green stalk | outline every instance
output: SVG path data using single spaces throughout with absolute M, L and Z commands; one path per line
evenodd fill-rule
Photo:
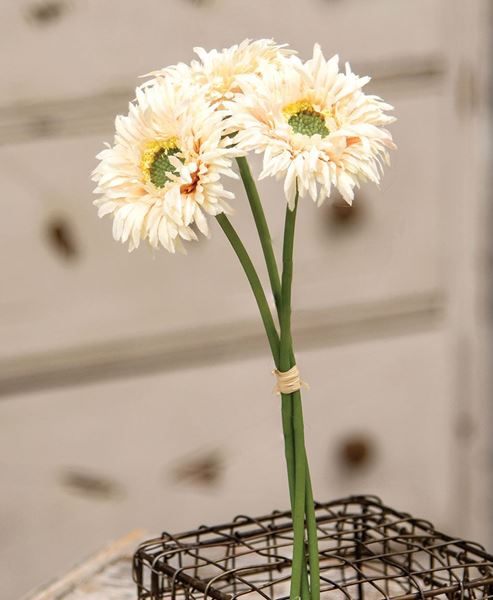
M 299 391 L 291 395 L 293 406 L 293 424 L 295 467 L 295 475 L 293 521 L 293 529 L 294 537 L 290 599 L 295 600 L 300 597 L 303 566 L 304 548 L 304 525 L 306 470 L 306 462 L 304 445 L 303 422 L 301 411 L 301 397 Z M 284 372 L 289 370 L 293 353 L 291 331 L 291 293 L 292 285 L 294 236 L 298 198 L 296 197 L 294 210 L 287 208 L 285 222 L 283 250 L 283 265 L 281 291 L 280 331 L 280 370 Z
M 281 408 L 285 455 L 287 468 L 290 500 L 292 511 L 294 511 L 295 485 L 295 465 L 294 440 L 292 424 L 292 406 L 291 395 L 281 395 Z
M 306 473 L 306 496 L 305 500 L 308 541 L 310 572 L 310 591 L 312 600 L 320 600 L 320 573 L 319 560 L 318 535 L 311 479 L 305 449 Z
M 318 538 L 312 489 L 305 446 L 303 416 L 300 390 L 292 394 L 292 404 L 293 432 L 295 444 L 295 511 L 297 515 L 293 519 L 294 523 L 295 547 L 297 530 L 302 530 L 304 550 L 304 521 L 300 524 L 294 521 L 300 518 L 298 514 L 301 510 L 298 504 L 303 496 L 303 516 L 306 512 L 309 550 L 310 572 L 310 593 L 312 600 L 320 600 L 320 585 L 318 543 Z M 296 364 L 294 356 L 291 331 L 291 292 L 293 269 L 293 261 L 294 233 L 298 198 L 296 197 L 295 206 L 292 212 L 287 208 L 285 227 L 283 253 L 283 265 L 282 286 L 280 360 L 281 370 L 284 371 Z M 303 490 L 298 489 L 302 486 L 299 478 L 303 478 Z
M 265 260 L 271 287 L 278 313 L 280 312 L 281 292 L 281 285 L 278 268 L 272 245 L 272 240 L 259 195 L 246 158 L 244 157 L 239 157 L 236 159 L 249 202 L 259 236 Z
M 259 309 L 269 343 L 272 354 L 277 365 L 277 361 L 280 351 L 280 346 L 279 337 L 259 277 L 251 260 L 242 242 L 225 214 L 221 212 L 216 218 L 233 248 L 244 270 L 251 287 Z

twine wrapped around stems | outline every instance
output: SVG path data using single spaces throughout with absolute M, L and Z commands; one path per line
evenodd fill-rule
M 296 364 L 287 371 L 283 372 L 277 369 L 272 371 L 276 378 L 276 385 L 274 389 L 274 393 L 279 394 L 290 394 L 300 390 L 303 387 L 309 390 L 309 385 L 301 379 L 298 367 Z

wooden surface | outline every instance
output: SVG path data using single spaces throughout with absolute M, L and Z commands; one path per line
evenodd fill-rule
M 135 600 L 136 594 L 136 586 L 132 580 L 131 559 L 136 547 L 140 541 L 144 539 L 144 531 L 136 530 L 109 545 L 100 552 L 80 564 L 58 579 L 47 586 L 28 595 L 22 600 Z

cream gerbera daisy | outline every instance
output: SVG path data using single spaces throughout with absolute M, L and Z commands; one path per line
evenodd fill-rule
M 187 81 L 203 86 L 207 99 L 215 105 L 219 105 L 225 100 L 233 99 L 241 90 L 239 83 L 239 77 L 246 75 L 260 75 L 265 67 L 269 66 L 277 68 L 284 58 L 295 53 L 284 45 L 277 45 L 273 40 L 267 39 L 254 40 L 246 39 L 242 43 L 219 51 L 215 49 L 208 51 L 200 47 L 194 48 L 194 52 L 198 55 L 199 60 L 193 60 L 190 65 L 182 63 L 148 74 L 155 77 L 142 85 L 144 86 L 153 85 L 156 79 L 171 78 L 179 85 Z
M 128 116 L 117 116 L 114 146 L 109 146 L 96 157 L 101 161 L 93 173 L 93 180 L 98 183 L 94 193 L 102 195 L 94 203 L 99 209 L 99 216 L 111 214 L 113 218 L 113 235 L 116 240 L 129 243 L 130 250 L 139 246 L 140 241 L 145 239 L 155 248 L 161 245 L 171 252 L 184 249 L 180 240 L 197 239 L 193 224 L 206 236 L 210 233 L 205 214 L 214 215 L 231 211 L 227 201 L 235 196 L 224 188 L 220 180 L 222 175 L 238 177 L 231 169 L 231 159 L 235 154 L 225 133 L 224 113 L 216 110 L 203 100 L 202 89 L 178 87 L 163 79 L 151 87 L 137 90 L 136 100 L 130 104 Z
M 296 189 L 302 198 L 307 192 L 320 203 L 330 195 L 331 187 L 335 186 L 347 202 L 351 203 L 354 197 L 354 189 L 363 179 L 379 183 L 383 162 L 389 162 L 388 149 L 394 147 L 391 134 L 383 127 L 394 122 L 395 118 L 384 113 L 393 108 L 375 96 L 365 94 L 361 89 L 369 80 L 368 76 L 361 78 L 352 73 L 348 64 L 344 73 L 339 72 L 337 55 L 326 61 L 319 46 L 315 45 L 312 59 L 304 63 L 294 56 L 284 60 L 280 68 L 264 70 L 262 79 L 244 75 L 240 81 L 244 93 L 226 104 L 232 115 L 231 126 L 238 132 L 234 140 L 243 151 L 264 152 L 262 178 L 268 176 L 283 177 L 285 194 L 290 207 L 294 205 Z

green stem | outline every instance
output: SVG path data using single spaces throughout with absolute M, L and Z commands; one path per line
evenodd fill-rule
M 306 490 L 305 507 L 307 526 L 308 546 L 309 552 L 310 574 L 310 588 L 312 600 L 320 600 L 320 571 L 319 562 L 318 535 L 311 479 L 305 449 L 306 473 Z
M 246 158 L 244 157 L 239 157 L 236 159 L 249 202 L 259 236 L 265 260 L 271 287 L 278 313 L 280 312 L 281 292 L 281 285 L 278 268 L 272 245 L 272 241 L 268 225 L 259 195 Z
M 290 596 L 291 600 L 297 598 L 300 594 L 298 577 L 301 577 L 303 566 L 306 562 L 305 547 L 305 524 L 304 520 L 305 514 L 306 467 L 305 451 L 304 445 L 303 422 L 300 391 L 292 393 L 293 405 L 293 429 L 295 453 L 295 502 L 293 518 L 293 555 L 291 589 Z M 308 597 L 304 596 L 303 600 Z
M 295 452 L 292 417 L 292 395 L 282 395 L 282 416 L 286 463 L 287 467 L 289 491 L 292 514 L 294 515 L 295 497 Z M 305 554 L 303 553 L 302 575 L 301 584 L 301 598 L 305 599 L 310 596 L 310 589 Z M 318 545 L 315 543 L 317 550 L 317 561 L 318 559 Z
M 304 524 L 305 504 L 306 462 L 304 444 L 303 421 L 301 409 L 301 396 L 299 391 L 291 395 L 293 411 L 292 416 L 292 422 L 294 442 L 295 467 L 294 490 L 293 529 L 294 534 L 292 570 L 290 599 L 295 600 L 300 596 L 304 557 L 304 545 L 305 529 Z M 283 250 L 283 265 L 281 291 L 280 333 L 280 354 L 279 363 L 281 371 L 288 371 L 291 366 L 291 358 L 293 354 L 291 330 L 291 295 L 293 271 L 293 259 L 294 237 L 298 197 L 296 198 L 294 210 L 287 208 L 285 222 Z M 287 395 L 282 394 L 284 402 Z
M 277 358 L 280 353 L 279 337 L 260 280 L 253 264 L 242 242 L 225 214 L 221 212 L 216 218 L 234 250 L 244 270 L 256 300 L 268 339 L 271 351 L 277 366 Z
M 294 512 L 295 488 L 295 464 L 294 441 L 292 422 L 292 402 L 291 395 L 281 395 L 281 405 L 284 445 L 284 446 L 288 477 L 288 482 L 291 508 Z
M 281 299 L 280 324 L 281 335 L 280 336 L 280 357 L 279 362 L 281 371 L 288 371 L 291 366 L 291 359 L 293 355 L 291 328 L 291 295 L 293 271 L 293 261 L 294 233 L 296 221 L 297 201 L 296 197 L 294 210 L 286 209 L 283 250 L 282 291 Z

